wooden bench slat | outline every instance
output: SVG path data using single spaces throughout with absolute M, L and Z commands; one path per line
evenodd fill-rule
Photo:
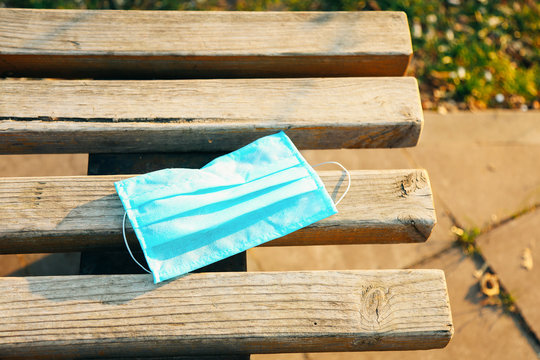
M 41 357 L 70 358 L 101 356 L 128 356 L 228 353 L 262 353 L 420 349 L 444 347 L 451 338 L 453 329 L 444 274 L 441 270 L 374 270 L 329 272 L 212 273 L 194 274 L 156 286 L 149 275 L 125 275 L 0 278 L 0 306 L 2 317 L 0 324 L 0 352 L 3 358 L 37 355 Z
M 414 78 L 309 78 L 305 79 L 253 79 L 122 81 L 62 80 L 0 80 L 0 153 L 67 153 L 228 151 L 236 149 L 262 136 L 284 129 L 299 148 L 325 148 L 402 147 L 416 145 L 423 125 L 423 118 L 417 82 Z
M 113 176 L 12 178 L 0 178 L 0 253 L 65 252 L 104 248 L 119 248 L 124 246 L 121 234 L 123 209 L 112 183 L 128 176 Z M 352 181 L 350 192 L 338 206 L 338 214 L 266 244 L 271 246 L 375 243 L 420 242 L 428 238 L 436 222 L 431 190 L 427 173 L 423 170 L 384 170 L 380 171 L 351 171 Z M 331 196 L 337 190 L 341 194 L 345 189 L 347 180 L 341 171 L 319 172 Z
M 404 74 L 412 53 L 412 47 L 406 15 L 402 12 L 188 12 L 162 11 L 105 11 L 0 9 L 0 75 L 48 77 L 157 78 L 323 76 L 400 76 Z

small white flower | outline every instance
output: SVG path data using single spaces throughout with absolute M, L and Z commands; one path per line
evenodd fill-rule
M 437 16 L 434 14 L 428 14 L 426 18 L 427 22 L 433 24 L 437 22 Z
M 505 96 L 503 94 L 499 93 L 497 94 L 496 94 L 495 98 L 496 102 L 501 103 L 505 100 Z
M 494 27 L 500 24 L 501 23 L 501 19 L 497 17 L 493 16 L 491 16 L 488 20 L 488 24 L 490 27 Z
M 422 27 L 420 23 L 416 21 L 414 21 L 413 26 L 413 37 L 416 38 L 421 38 L 422 36 Z
M 446 45 L 445 45 L 442 44 L 438 46 L 438 51 L 441 53 L 447 52 L 449 49 L 450 48 Z
M 466 75 L 466 71 L 464 67 L 460 66 L 459 68 L 458 66 L 457 74 L 460 79 L 464 79 Z
M 489 70 L 485 70 L 484 75 L 485 80 L 489 82 L 491 82 L 493 80 L 493 76 L 492 74 Z

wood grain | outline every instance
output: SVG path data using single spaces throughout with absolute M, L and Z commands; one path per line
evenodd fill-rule
M 131 81 L 51 80 L 0 80 L 0 153 L 56 153 L 159 152 L 218 151 L 234 150 L 249 143 L 262 136 L 285 130 L 299 148 L 346 148 L 415 146 L 420 135 L 423 119 L 417 83 L 414 78 L 311 78 L 307 79 L 246 79 Z
M 402 12 L 185 12 L 163 11 L 103 11 L 0 9 L 0 74 L 12 76 L 50 77 L 153 78 L 250 77 L 361 76 L 400 76 L 404 74 L 412 53 L 412 47 L 406 15 Z
M 441 270 L 380 270 L 373 271 L 244 273 L 215 273 L 193 274 L 157 286 L 153 284 L 150 275 L 125 275 L 0 278 L 0 310 L 2 314 L 0 325 L 0 352 L 3 358 L 64 358 L 160 355 L 299 352 L 427 349 L 444 347 L 452 337 L 453 329 L 444 274 Z
M 125 247 L 121 236 L 123 209 L 112 183 L 128 176 L 81 176 L 76 177 L 0 178 L 0 253 L 64 252 L 96 249 Z M 339 205 L 337 214 L 282 238 L 275 240 L 265 245 L 304 245 L 420 242 L 428 238 L 436 222 L 431 190 L 427 173 L 423 170 L 385 170 L 381 171 L 351 171 L 352 179 L 350 191 Z M 347 179 L 341 172 L 318 172 L 334 200 L 345 190 Z

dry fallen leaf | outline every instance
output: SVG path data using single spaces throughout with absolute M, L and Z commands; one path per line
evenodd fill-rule
M 489 273 L 485 273 L 480 280 L 480 284 L 481 290 L 486 296 L 495 296 L 499 294 L 500 292 L 499 281 L 497 276 L 493 274 Z
M 464 234 L 464 230 L 458 227 L 454 226 L 451 227 L 451 232 L 456 235 L 458 236 L 462 236 Z
M 532 253 L 530 249 L 528 247 L 524 249 L 521 259 L 522 259 L 521 264 L 522 267 L 529 271 L 532 270 L 533 266 L 533 262 Z

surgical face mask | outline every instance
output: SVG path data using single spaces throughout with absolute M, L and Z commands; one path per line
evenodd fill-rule
M 336 213 L 337 209 L 316 172 L 305 160 L 285 133 L 281 132 L 260 139 L 238 150 L 217 158 L 200 169 L 164 169 L 116 182 L 115 187 L 140 244 L 156 283 L 179 276 L 277 238 L 281 237 Z

